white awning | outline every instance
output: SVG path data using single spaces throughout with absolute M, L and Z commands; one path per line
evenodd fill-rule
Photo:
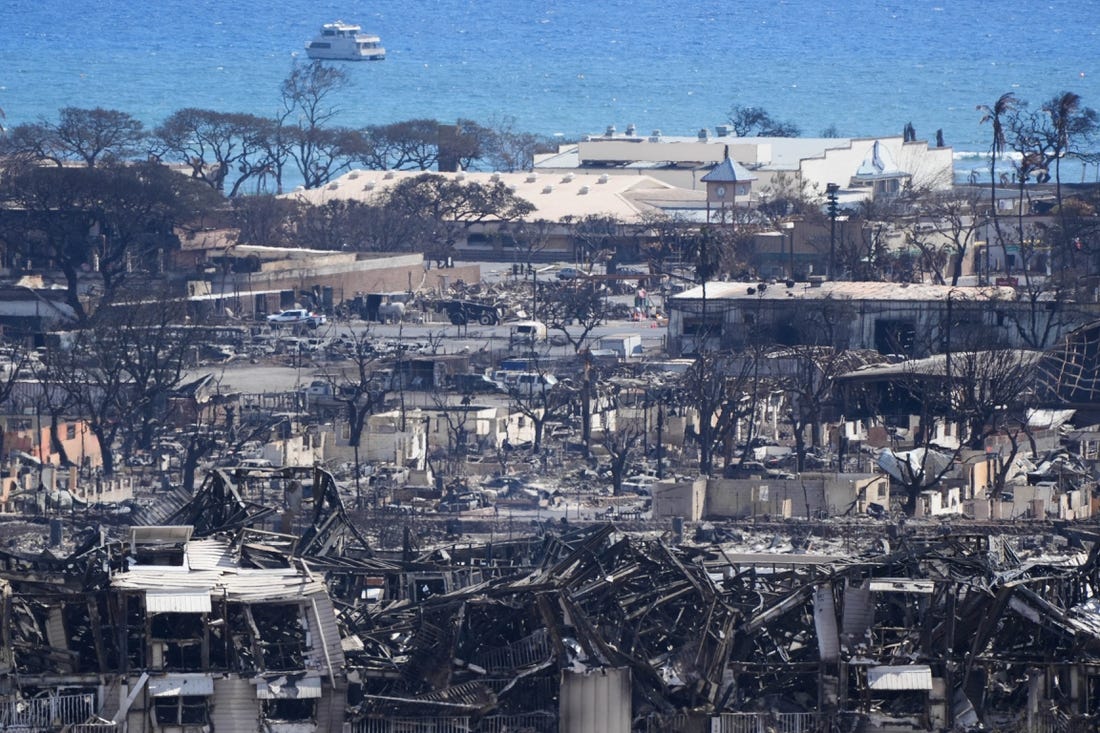
M 209 613 L 212 609 L 210 594 L 208 589 L 198 590 L 190 589 L 186 590 L 147 590 L 145 594 L 146 608 L 147 613 Z
M 304 699 L 321 697 L 321 680 L 319 676 L 310 676 L 293 680 L 287 676 L 283 675 L 266 679 L 261 678 L 256 681 L 258 699 Z
M 930 667 L 926 665 L 906 665 L 892 666 L 884 665 L 871 667 L 867 669 L 869 687 L 873 690 L 932 690 L 932 675 Z
M 213 679 L 209 675 L 201 674 L 176 674 L 162 677 L 150 677 L 148 681 L 148 691 L 154 697 L 179 696 L 209 696 L 213 694 Z

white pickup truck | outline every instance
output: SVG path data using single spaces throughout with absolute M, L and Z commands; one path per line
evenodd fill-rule
M 266 320 L 269 325 L 273 327 L 277 327 L 285 325 L 296 325 L 303 324 L 311 328 L 315 328 L 326 323 L 326 316 L 323 314 L 313 313 L 306 309 L 288 309 L 276 314 L 267 315 Z

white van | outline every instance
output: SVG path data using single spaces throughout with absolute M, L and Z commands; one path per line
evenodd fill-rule
M 531 395 L 545 393 L 549 391 L 558 383 L 558 379 L 553 375 L 528 372 L 526 373 L 519 373 L 511 387 L 515 391 L 522 395 Z
M 510 325 L 509 339 L 511 345 L 522 344 L 532 344 L 545 341 L 547 337 L 547 328 L 545 324 L 539 321 L 528 320 L 530 321 L 519 321 Z

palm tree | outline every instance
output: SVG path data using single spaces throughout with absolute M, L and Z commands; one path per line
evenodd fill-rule
M 998 243 L 1002 241 L 997 211 L 996 188 L 996 165 L 998 157 L 1004 152 L 1007 143 L 1002 119 L 1018 104 L 1018 100 L 1012 92 L 1001 95 L 992 107 L 985 105 L 978 105 L 977 110 L 984 113 L 979 125 L 990 121 L 992 129 L 991 155 L 990 163 L 992 219 Z M 990 268 L 990 243 L 987 242 L 985 250 L 985 263 L 986 279 L 988 283 Z
M 1098 116 L 1095 110 L 1081 106 L 1081 99 L 1078 94 L 1071 92 L 1062 92 L 1043 105 L 1042 110 L 1049 118 L 1050 123 L 1048 144 L 1054 161 L 1055 171 L 1056 197 L 1060 220 L 1064 245 L 1068 245 L 1069 234 L 1066 228 L 1066 216 L 1063 206 L 1060 171 L 1061 159 L 1078 151 L 1082 140 L 1090 138 L 1096 133 L 1098 126 Z

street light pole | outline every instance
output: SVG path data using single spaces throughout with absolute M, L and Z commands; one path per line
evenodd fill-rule
M 794 261 L 794 238 L 795 222 L 784 222 L 782 225 L 789 238 L 788 267 L 788 279 L 794 280 L 795 276 Z
M 834 280 L 835 254 L 835 245 L 836 223 L 838 212 L 838 205 L 837 194 L 840 188 L 838 184 L 834 183 L 828 183 L 826 187 L 827 201 L 827 212 L 830 219 L 830 249 L 827 273 L 828 280 Z

